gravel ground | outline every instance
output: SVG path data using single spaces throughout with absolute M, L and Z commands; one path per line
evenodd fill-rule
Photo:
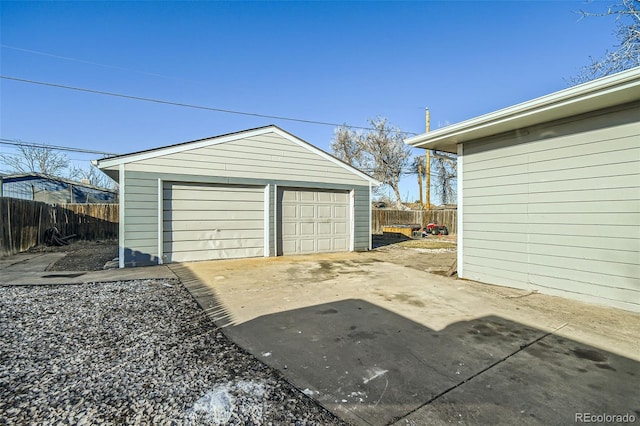
M 195 424 L 266 425 L 345 424 L 289 384 L 281 376 L 230 342 L 203 312 L 180 283 L 174 281 L 147 280 L 141 281 L 61 286 L 0 287 L 0 424 Z
M 69 245 L 65 246 L 51 246 L 41 245 L 30 249 L 29 252 L 33 253 L 48 252 L 67 252 L 66 256 L 55 263 L 49 270 L 54 271 L 91 271 L 102 270 L 105 264 L 118 256 L 118 242 L 110 240 L 100 241 L 90 241 L 80 240 L 78 241 L 71 241 Z

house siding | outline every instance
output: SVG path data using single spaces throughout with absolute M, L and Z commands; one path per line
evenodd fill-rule
M 464 238 L 462 243 L 463 261 L 463 278 L 527 289 L 538 289 L 543 292 L 640 311 L 640 121 L 640 102 L 627 104 L 463 144 L 464 172 L 462 176 Z

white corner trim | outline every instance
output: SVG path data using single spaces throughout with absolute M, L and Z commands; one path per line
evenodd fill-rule
M 270 244 L 269 220 L 271 207 L 270 206 L 270 199 L 269 195 L 270 185 L 266 184 L 264 191 L 264 207 L 263 205 L 264 215 L 264 257 L 270 257 L 269 242 Z
M 369 186 L 369 190 L 368 209 L 368 219 L 369 227 L 368 225 L 369 231 L 369 251 L 373 250 L 372 249 L 372 185 L 370 182 Z
M 350 207 L 349 212 L 350 220 L 349 218 L 350 224 L 349 222 L 350 230 L 350 251 L 355 251 L 355 189 L 350 190 Z
M 278 188 L 277 184 L 274 184 L 274 197 L 273 201 L 274 221 L 273 231 L 274 245 L 274 257 L 278 257 L 278 246 L 279 242 L 278 235 L 278 211 L 279 207 L 278 200 Z
M 120 163 L 119 168 L 119 236 L 119 256 L 118 258 L 119 268 L 124 268 L 125 266 L 125 195 L 126 188 L 125 181 L 125 165 Z
M 163 244 L 164 242 L 163 231 L 163 181 L 161 178 L 158 178 L 158 191 L 157 220 L 158 220 L 157 235 L 158 264 L 161 265 L 163 264 Z
M 464 179 L 463 168 L 464 154 L 463 156 L 464 146 L 462 143 L 457 145 L 457 225 L 457 274 L 459 278 L 464 278 L 464 263 L 463 242 L 464 236 L 463 229 L 464 225 L 463 220 L 463 185 Z

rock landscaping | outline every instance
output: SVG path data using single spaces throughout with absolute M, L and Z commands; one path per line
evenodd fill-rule
M 275 371 L 266 366 L 228 340 L 200 308 L 180 282 L 164 280 L 136 281 L 57 286 L 0 287 L 0 424 L 127 424 L 338 425 L 342 422 L 287 382 Z

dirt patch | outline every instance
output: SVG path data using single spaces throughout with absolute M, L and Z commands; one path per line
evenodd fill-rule
M 456 248 L 456 235 L 442 235 L 434 236 L 430 235 L 423 238 L 409 238 L 403 235 L 387 233 L 388 234 L 372 234 L 372 244 L 374 249 L 391 245 L 412 248 L 424 248 L 428 249 L 437 248 Z
M 48 252 L 66 252 L 66 256 L 58 261 L 48 269 L 52 271 L 91 271 L 102 270 L 107 262 L 112 260 L 118 256 L 118 242 L 109 240 L 107 241 L 74 241 L 66 246 L 37 246 L 28 251 L 33 253 Z
M 398 246 L 409 248 L 432 249 L 450 249 L 455 250 L 457 246 L 455 242 L 449 240 L 441 239 L 418 239 L 414 240 L 408 240 L 397 243 Z
M 380 246 L 367 254 L 374 260 L 395 263 L 411 268 L 444 276 L 451 267 L 457 256 L 456 252 L 457 246 L 453 242 L 443 239 L 438 239 L 407 240 Z

